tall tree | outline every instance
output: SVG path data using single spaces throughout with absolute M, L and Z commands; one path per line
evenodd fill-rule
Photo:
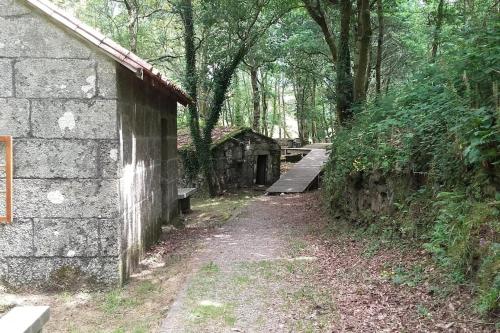
M 366 97 L 366 89 L 365 89 L 368 72 L 369 58 L 369 54 L 371 46 L 371 36 L 372 34 L 370 18 L 370 4 L 369 0 L 358 0 L 358 17 L 357 52 L 358 56 L 354 84 L 354 100 L 357 102 L 364 101 Z M 343 17 L 344 13 L 341 14 Z
M 213 170 L 213 166 L 210 162 L 210 148 L 209 144 L 202 136 L 200 125 L 200 117 L 198 109 L 198 77 L 196 67 L 196 54 L 194 22 L 192 0 L 181 0 L 178 4 L 177 9 L 182 21 L 184 29 L 185 66 L 185 86 L 188 93 L 191 97 L 193 101 L 188 107 L 189 115 L 189 124 L 192 140 L 196 150 L 201 167 L 208 184 L 209 188 L 214 187 Z
M 437 12 L 435 16 L 435 24 L 432 41 L 431 52 L 431 61 L 434 62 L 436 58 L 437 53 L 440 42 L 440 35 L 442 27 L 444 16 L 444 0 L 439 0 L 438 6 L 437 8 Z
M 351 68 L 351 61 L 349 45 L 350 29 L 350 24 L 352 9 L 352 5 L 350 0 L 340 0 L 340 12 L 341 16 L 338 58 L 336 71 L 337 75 L 336 87 L 337 97 L 337 118 L 340 125 L 346 125 L 352 117 L 353 89 L 353 84 Z
M 261 114 L 261 107 L 260 103 L 261 97 L 259 90 L 258 67 L 255 65 L 249 65 L 251 80 L 252 91 L 253 103 L 253 116 L 252 129 L 255 131 L 259 131 Z
M 334 35 L 329 24 L 329 18 L 328 18 L 321 0 L 303 0 L 305 6 L 308 12 L 311 17 L 319 26 L 323 34 L 325 41 L 329 48 L 333 63 L 337 63 L 337 49 L 335 40 Z M 336 1 L 331 0 L 332 3 Z
M 129 16 L 129 20 L 127 26 L 129 34 L 129 38 L 130 50 L 135 53 L 137 53 L 137 43 L 139 24 L 139 4 L 137 0 L 123 0 Z
M 210 85 L 210 94 L 208 98 L 208 108 L 203 120 L 202 126 L 199 113 L 195 106 L 190 106 L 190 128 L 198 157 L 211 196 L 216 195 L 219 191 L 218 181 L 213 170 L 213 163 L 210 149 L 212 142 L 212 133 L 219 121 L 221 113 L 231 81 L 235 72 L 250 50 L 268 29 L 290 10 L 290 2 L 286 1 L 256 0 L 236 3 L 230 0 L 205 0 L 200 2 L 200 29 L 209 31 L 206 38 L 208 57 L 206 74 L 202 79 Z M 179 9 L 184 27 L 186 62 L 186 75 L 196 70 L 196 56 L 195 37 L 196 25 L 193 19 L 193 5 L 191 0 L 180 0 Z M 196 76 L 190 76 L 198 82 L 201 78 Z
M 384 34 L 384 20 L 383 7 L 382 0 L 377 0 L 377 11 L 378 27 L 377 48 L 376 61 L 375 70 L 376 92 L 378 96 L 381 91 L 381 77 L 382 57 L 382 53 Z

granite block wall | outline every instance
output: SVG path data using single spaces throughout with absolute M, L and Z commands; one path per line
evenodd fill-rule
M 60 279 L 69 268 L 77 272 L 79 277 L 103 285 L 113 285 L 124 281 L 137 266 L 145 250 L 159 238 L 162 224 L 171 222 L 177 214 L 176 119 L 176 98 L 140 79 L 133 73 L 38 12 L 20 0 L 0 0 L 0 135 L 11 135 L 14 139 L 14 221 L 10 224 L 0 224 L 0 283 L 12 287 L 50 287 L 54 279 Z
M 123 68 L 117 71 L 120 139 L 120 151 L 122 175 L 120 182 L 121 241 L 122 273 L 124 277 L 136 269 L 140 259 L 147 248 L 159 239 L 162 224 L 171 223 L 178 213 L 177 202 L 176 129 L 177 105 L 175 99 L 169 97 L 154 88 L 146 86 L 131 72 Z
M 30 286 L 50 286 L 53 279 L 67 268 L 72 267 L 94 282 L 111 285 L 120 281 L 120 214 L 119 191 L 121 172 L 119 161 L 119 146 L 116 83 L 116 64 L 30 8 L 17 1 L 0 0 L 0 135 L 11 135 L 14 139 L 14 221 L 10 224 L 0 224 L 0 282 L 11 287 Z M 0 163 L 4 156 L 0 147 Z M 0 213 L 6 208 L 1 204 Z M 4 201 L 0 194 L 0 203 Z
M 222 189 L 245 187 L 250 187 L 255 185 L 257 169 L 257 161 L 259 156 L 266 156 L 266 172 L 265 179 L 266 185 L 270 185 L 280 178 L 280 160 L 281 152 L 279 144 L 274 140 L 252 132 L 246 131 L 223 143 L 212 149 L 216 174 L 220 185 Z

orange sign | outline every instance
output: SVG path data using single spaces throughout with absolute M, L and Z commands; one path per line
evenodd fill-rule
M 0 193 L 3 192 L 5 193 L 5 216 L 0 216 L 0 223 L 12 223 L 12 203 L 13 181 L 13 159 L 12 136 L 0 136 L 0 144 L 5 145 L 5 158 L 0 160 L 1 161 L 5 161 L 5 164 L 0 164 L 0 169 L 5 169 L 5 189 L 0 189 Z

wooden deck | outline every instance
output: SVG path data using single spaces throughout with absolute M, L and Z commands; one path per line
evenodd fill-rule
M 306 191 L 320 173 L 322 168 L 328 157 L 326 149 L 312 149 L 302 160 L 297 163 L 287 172 L 281 176 L 279 180 L 270 187 L 267 191 L 269 193 L 300 193 Z

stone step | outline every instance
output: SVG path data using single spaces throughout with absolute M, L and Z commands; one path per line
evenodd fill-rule
M 0 332 L 11 333 L 40 333 L 44 325 L 48 322 L 50 315 L 50 311 L 48 306 L 20 306 L 16 307 L 0 318 Z

